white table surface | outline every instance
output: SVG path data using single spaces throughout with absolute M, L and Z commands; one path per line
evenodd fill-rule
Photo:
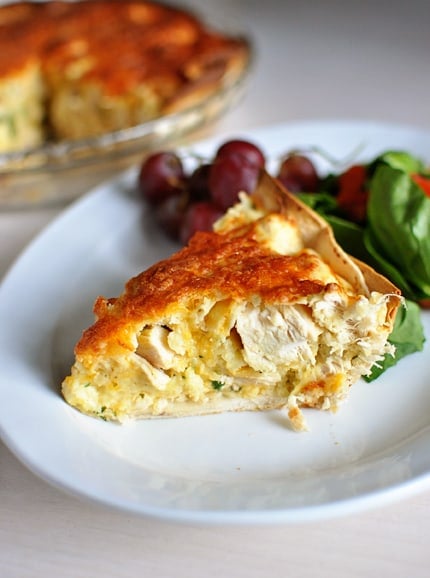
M 338 519 L 288 526 L 257 527 L 213 526 L 200 527 L 175 525 L 109 510 L 64 494 L 36 477 L 17 461 L 5 446 L 0 443 L 0 576 L 5 578 L 54 577 L 58 578 L 143 576 L 189 578 L 206 576 L 259 577 L 293 576 L 300 577 L 328 576 L 335 578 L 386 576 L 396 578 L 430 576 L 430 489 L 399 503 Z M 430 4 L 427 0 L 391 1 L 348 1 L 305 2 L 298 0 L 247 0 L 237 1 L 195 0 L 190 3 L 209 13 L 222 10 L 225 16 L 238 19 L 254 36 L 258 55 L 247 97 L 216 126 L 217 132 L 235 134 L 249 128 L 291 120 L 317 118 L 374 119 L 408 124 L 430 129 Z M 0 276 L 6 273 L 8 267 L 32 238 L 59 213 L 59 209 L 0 213 Z

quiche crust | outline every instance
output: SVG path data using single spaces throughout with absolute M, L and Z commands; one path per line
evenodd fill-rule
M 96 322 L 83 333 L 75 349 L 75 362 L 62 387 L 65 400 L 82 412 L 107 419 L 123 421 L 130 418 L 177 417 L 221 412 L 285 408 L 293 427 L 298 430 L 307 429 L 301 407 L 335 411 L 347 396 L 350 386 L 393 349 L 387 340 L 402 298 L 397 288 L 370 268 L 351 258 L 338 246 L 326 222 L 282 188 L 276 180 L 263 171 L 257 191 L 250 197 L 241 193 L 241 201 L 216 223 L 213 232 L 196 234 L 187 246 L 128 281 L 122 294 L 114 298 L 99 297 L 95 304 Z

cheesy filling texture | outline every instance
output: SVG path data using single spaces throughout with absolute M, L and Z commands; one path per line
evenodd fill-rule
M 322 289 L 316 294 L 298 294 L 292 299 L 263 299 L 261 293 L 253 292 L 244 298 L 230 293 L 221 286 L 207 294 L 182 299 L 167 309 L 160 318 L 135 325 L 127 347 L 118 354 L 93 358 L 91 363 L 78 357 L 70 377 L 65 380 L 63 390 L 69 402 L 83 411 L 108 419 L 124 420 L 128 417 L 174 415 L 183 406 L 218 410 L 220 400 L 245 400 L 256 409 L 264 409 L 269 399 L 271 407 L 288 407 L 292 416 L 297 406 L 309 406 L 335 410 L 338 403 L 346 396 L 348 387 L 391 350 L 387 340 L 388 329 L 385 322 L 387 314 L 386 297 L 375 291 L 367 296 L 354 293 L 348 282 L 336 275 L 312 249 L 304 248 L 297 228 L 284 216 L 275 214 L 261 216 L 246 205 L 248 199 L 242 198 L 242 214 L 233 211 L 218 224 L 218 231 L 255 220 L 253 235 L 260 245 L 277 254 L 305 258 L 313 264 L 306 277 L 320 280 Z
M 295 304 L 263 305 L 256 295 L 251 302 L 238 302 L 228 299 L 213 302 L 207 299 L 194 310 L 191 303 L 187 312 L 163 319 L 160 324 L 144 326 L 137 338 L 137 349 L 125 356 L 111 359 L 107 368 L 101 359 L 93 372 L 86 372 L 87 385 L 74 391 L 75 403 L 105 417 L 118 418 L 149 411 L 154 415 L 163 415 L 169 408 L 169 403 L 208 403 L 211 399 L 222 396 L 239 396 L 258 402 L 266 396 L 279 398 L 279 405 L 285 405 L 290 394 L 305 397 L 320 387 L 319 396 L 336 393 L 326 390 L 324 380 L 329 376 L 336 376 L 327 386 L 337 388 L 342 398 L 343 375 L 351 373 L 356 378 L 369 371 L 371 366 L 387 351 L 386 335 L 377 329 L 384 323 L 386 309 L 379 293 L 351 301 L 334 293 L 328 293 L 321 299 L 311 297 Z

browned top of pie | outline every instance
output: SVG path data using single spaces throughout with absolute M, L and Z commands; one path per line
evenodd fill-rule
M 76 349 L 78 354 L 90 350 L 97 350 L 100 344 L 120 334 L 124 328 L 142 320 L 150 323 L 176 310 L 198 307 L 205 297 L 234 300 L 251 300 L 256 297 L 268 303 L 284 303 L 300 301 L 302 297 L 333 291 L 343 291 L 347 282 L 334 274 L 317 253 L 306 249 L 294 255 L 284 255 L 274 251 L 259 241 L 255 222 L 241 229 L 223 234 L 211 232 L 200 232 L 195 235 L 188 246 L 133 278 L 127 283 L 125 291 L 119 298 L 107 299 L 101 297 L 96 301 L 95 310 L 98 321 L 85 332 Z
M 232 38 L 208 29 L 199 19 L 186 11 L 151 2 L 134 0 L 85 0 L 71 3 L 58 1 L 38 3 L 28 2 L 15 3 L 0 7 L 0 76 L 18 73 L 24 65 L 38 58 L 45 69 L 73 76 L 73 63 L 78 63 L 80 79 L 96 80 L 104 85 L 105 93 L 119 94 L 144 82 L 164 83 L 168 92 L 172 87 L 177 88 L 209 72 L 215 75 L 221 74 L 247 49 L 243 40 Z

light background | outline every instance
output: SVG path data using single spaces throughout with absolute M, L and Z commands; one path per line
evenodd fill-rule
M 430 491 L 401 503 L 337 520 L 287 527 L 201 527 L 177 526 L 111 511 L 78 500 L 52 488 L 24 468 L 4 446 L 0 444 L 0 576 L 7 578 L 55 577 L 70 578 L 102 576 L 106 578 L 137 577 L 195 578 L 221 576 L 238 578 L 279 577 L 311 578 L 315 577 L 348 578 L 387 576 L 391 578 L 423 578 L 429 576 Z M 430 89 L 430 2 L 423 0 L 382 2 L 366 0 L 351 2 L 338 0 L 316 1 L 249 0 L 235 1 L 188 1 L 202 13 L 221 19 L 230 26 L 248 31 L 255 41 L 256 60 L 247 96 L 217 127 L 219 132 L 236 133 L 249 128 L 291 120 L 318 118 L 338 118 L 371 119 L 404 123 L 430 129 L 429 99 Z M 0 270 L 1 274 L 33 235 L 56 215 L 55 209 L 28 213 L 0 215 Z

